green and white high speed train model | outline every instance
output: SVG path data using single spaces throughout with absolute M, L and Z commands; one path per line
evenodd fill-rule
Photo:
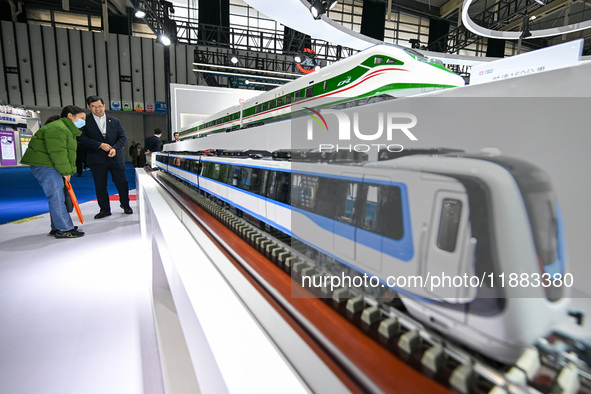
M 325 67 L 316 72 L 302 76 L 294 81 L 281 86 L 200 120 L 180 133 L 181 140 L 203 137 L 213 133 L 232 131 L 284 119 L 306 108 L 316 108 L 324 106 L 351 103 L 357 105 L 379 100 L 383 96 L 404 97 L 441 89 L 464 86 L 464 79 L 443 66 L 428 59 L 418 52 L 410 49 L 382 43 Z

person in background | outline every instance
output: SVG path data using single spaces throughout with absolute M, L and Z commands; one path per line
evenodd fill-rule
M 95 215 L 94 219 L 100 219 L 111 215 L 109 195 L 107 188 L 108 173 L 110 173 L 119 194 L 120 205 L 126 215 L 134 213 L 129 204 L 129 197 L 128 182 L 126 178 L 123 148 L 127 145 L 127 138 L 121 123 L 118 119 L 105 114 L 105 107 L 103 99 L 97 96 L 89 96 L 86 100 L 87 107 L 92 113 L 78 140 L 82 144 L 87 148 L 87 162 L 90 167 L 93 176 L 98 203 L 101 211 Z
M 75 138 L 82 134 L 79 129 L 84 127 L 86 114 L 82 108 L 71 105 L 63 108 L 60 119 L 50 122 L 49 121 L 33 135 L 26 151 L 21 160 L 21 164 L 28 164 L 43 190 L 49 202 L 49 209 L 51 224 L 51 230 L 49 234 L 57 238 L 76 238 L 84 236 L 84 232 L 78 230 L 78 226 L 74 226 L 65 204 L 64 179 L 69 181 L 76 168 L 76 158 L 77 142 Z
M 180 136 L 179 132 L 175 132 L 174 135 L 175 142 L 179 142 L 180 140 Z
M 130 159 L 133 161 L 133 152 L 136 146 L 137 145 L 135 141 L 132 141 L 129 147 L 129 149 L 128 151 Z
M 145 149 L 146 153 L 154 152 L 158 152 L 162 150 L 161 149 L 163 144 L 161 140 L 162 132 L 162 130 L 158 128 L 157 127 L 154 131 L 154 135 L 146 138 L 145 141 Z
M 44 124 L 45 125 L 46 125 L 57 120 L 61 119 L 61 116 L 59 115 L 53 115 L 49 117 Z
M 141 167 L 145 166 L 146 162 L 145 152 L 140 143 L 137 143 L 134 150 L 132 155 L 133 159 L 134 167 Z

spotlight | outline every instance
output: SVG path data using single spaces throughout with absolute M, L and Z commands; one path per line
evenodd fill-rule
M 326 8 L 327 10 L 331 10 L 336 6 L 337 2 L 337 0 L 327 0 L 326 4 Z
M 311 3 L 310 11 L 315 20 L 319 20 L 321 17 L 326 11 L 326 7 L 324 3 L 320 0 L 314 0 L 312 4 Z
M 231 63 L 233 64 L 237 64 L 239 61 L 237 54 L 233 53 L 232 53 L 229 58 Z
M 140 10 L 137 10 L 135 13 L 135 17 L 139 19 L 143 19 L 146 15 L 144 11 Z
M 164 35 L 161 35 L 160 38 L 161 43 L 166 46 L 169 46 L 171 43 L 171 39 Z
M 294 58 L 295 62 L 299 64 L 299 63 L 303 62 L 301 61 L 303 60 L 301 55 L 299 54 L 297 54 Z
M 249 80 L 245 80 L 244 84 L 245 82 L 245 85 L 249 85 L 250 83 L 250 81 Z
M 547 4 L 547 0 L 533 0 L 537 3 L 542 6 L 546 5 Z
M 169 13 L 174 14 L 175 12 L 174 6 L 173 8 L 172 5 L 169 9 Z

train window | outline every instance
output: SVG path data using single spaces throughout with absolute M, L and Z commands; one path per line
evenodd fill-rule
M 358 190 L 359 184 L 356 182 L 340 181 L 336 193 L 336 212 L 335 216 L 336 220 L 350 224 L 353 224 L 353 220 L 355 213 Z
M 272 170 L 269 174 L 265 196 L 274 199 L 275 194 L 276 182 L 276 176 L 277 172 Z
M 286 104 L 290 104 L 291 102 L 291 94 L 289 94 L 285 96 L 285 102 Z
M 211 172 L 209 178 L 216 180 L 220 179 L 219 178 L 220 168 L 220 163 L 213 163 Z
M 228 176 L 228 172 L 230 168 L 230 166 L 226 164 L 220 164 L 220 167 L 218 177 L 215 179 L 223 183 L 226 183 Z
M 275 106 L 275 102 L 274 100 L 269 102 L 268 103 L 268 107 L 269 109 L 273 109 Z
M 383 186 L 380 190 L 380 197 L 378 205 L 378 218 L 383 219 L 379 222 L 378 229 L 378 233 L 393 239 L 398 240 L 402 238 L 404 234 L 402 201 L 400 188 L 395 186 Z
M 325 80 L 323 84 L 323 88 L 325 92 L 327 89 L 327 81 Z
M 263 103 L 262 105 L 261 103 L 261 109 L 262 111 L 266 111 L 267 109 L 267 103 Z
M 365 184 L 362 194 L 365 198 L 361 213 L 359 227 L 372 232 L 397 240 L 401 239 L 404 233 L 403 228 L 401 199 L 400 188 L 393 186 L 377 185 Z
M 315 213 L 328 218 L 334 219 L 335 215 L 335 191 L 339 189 L 337 189 L 337 184 L 339 181 L 329 178 L 320 178 L 318 188 L 318 200 L 315 209 Z
M 228 181 L 227 183 L 232 185 L 234 186 L 238 186 L 239 184 L 239 180 L 241 167 L 237 166 L 232 166 L 232 170 L 229 174 Z
M 263 196 L 265 195 L 266 186 L 269 175 L 269 170 L 265 170 L 261 169 L 260 172 L 258 184 L 258 189 L 253 189 L 252 191 L 257 194 Z
M 259 113 L 260 111 L 260 105 L 257 105 L 255 108 L 255 113 Z
M 297 90 L 299 91 L 294 92 L 294 101 L 296 101 L 296 102 L 300 100 L 301 100 L 301 91 Z
M 278 172 L 277 177 L 276 200 L 283 203 L 290 204 L 290 174 L 285 172 Z
M 276 106 L 279 107 L 282 105 L 282 98 L 278 98 L 276 101 Z
M 189 171 L 198 175 L 199 175 L 200 169 L 199 161 L 197 160 L 191 160 L 191 163 Z
M 315 176 L 309 176 L 298 174 L 292 174 L 292 180 L 291 197 L 292 205 L 314 212 L 316 204 L 319 178 Z
M 262 180 L 262 174 L 263 170 L 256 168 L 243 168 L 242 172 L 243 176 L 241 176 L 241 181 L 243 184 L 242 189 L 258 194 L 260 188 L 260 184 Z
M 268 185 L 267 190 L 267 197 L 268 197 L 274 200 L 288 204 L 290 203 L 290 174 L 288 173 L 276 171 L 272 171 L 269 177 Z
M 306 99 L 308 97 L 312 97 L 313 95 L 313 88 L 312 86 L 305 89 L 305 95 Z
M 226 184 L 231 184 L 232 182 L 233 166 L 226 164 L 222 164 L 222 165 L 220 169 L 219 181 Z
M 386 60 L 386 64 L 399 64 L 402 62 L 399 62 L 399 61 L 392 58 L 387 58 Z
M 213 169 L 212 164 L 211 162 L 205 162 L 204 164 L 203 162 L 202 176 L 209 178 L 211 177 L 212 167 Z
M 252 192 L 257 193 L 259 189 L 261 180 L 261 174 L 262 170 L 257 168 L 247 167 L 241 167 L 237 174 L 237 186 L 242 189 L 248 191 Z
M 376 56 L 374 59 L 374 65 L 378 65 L 383 63 L 384 59 L 382 57 Z
M 237 173 L 237 183 L 236 185 L 240 188 L 246 190 L 250 190 L 251 178 L 251 168 L 247 167 L 240 167 L 239 171 Z
M 261 184 L 264 184 L 265 179 L 264 176 L 264 170 L 258 168 L 254 168 L 252 171 L 251 176 L 251 186 L 250 191 L 254 193 L 259 194 L 259 192 L 261 188 Z
M 460 223 L 460 219 L 462 204 L 459 200 L 447 198 L 443 200 L 437 240 L 437 247 L 448 252 L 455 252 L 456 244 Z
M 378 211 L 379 192 L 380 186 L 366 186 L 366 197 L 360 224 L 359 227 L 372 232 L 376 232 L 378 223 L 377 217 Z

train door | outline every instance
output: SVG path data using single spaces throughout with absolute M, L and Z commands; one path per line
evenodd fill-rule
M 268 199 L 265 202 L 265 210 L 267 219 L 271 222 L 276 222 L 276 206 L 274 202 L 275 194 L 277 179 L 277 171 L 270 171 L 268 177 L 266 188 L 266 195 Z
M 364 183 L 361 187 L 358 207 L 359 211 L 358 214 L 355 239 L 356 243 L 355 258 L 358 265 L 369 270 L 369 272 L 375 274 L 381 272 L 382 256 L 382 220 L 389 220 L 384 217 L 380 218 L 379 215 L 385 215 L 385 212 L 381 212 L 388 194 L 387 187 L 383 184 L 370 183 L 364 179 Z M 375 176 L 372 181 L 375 182 Z
M 244 105 L 244 101 L 242 101 L 240 102 L 239 119 L 239 127 L 242 128 L 243 126 L 243 117 Z
M 461 298 L 466 290 L 463 280 L 464 276 L 462 269 L 466 269 L 465 259 L 473 258 L 470 235 L 468 202 L 466 193 L 447 191 L 438 191 L 435 196 L 431 220 L 425 263 L 423 267 L 423 278 L 431 277 L 430 282 L 437 286 L 429 286 L 425 289 L 435 297 L 444 299 L 448 302 L 455 303 L 462 302 Z
M 257 185 L 256 183 L 256 188 L 252 190 L 252 191 L 259 196 L 265 196 L 266 190 L 267 181 L 269 173 L 268 170 L 261 169 L 257 171 L 259 175 Z M 266 199 L 258 197 L 257 200 L 257 209 L 258 209 L 257 213 L 264 217 L 267 217 L 267 204 Z
M 342 175 L 345 179 L 339 181 L 334 190 L 335 204 L 335 218 L 333 230 L 334 248 L 336 254 L 350 262 L 355 259 L 355 239 L 356 233 L 355 222 L 355 218 L 357 210 L 357 204 L 361 183 L 357 181 L 346 179 L 353 175 L 344 173 Z

